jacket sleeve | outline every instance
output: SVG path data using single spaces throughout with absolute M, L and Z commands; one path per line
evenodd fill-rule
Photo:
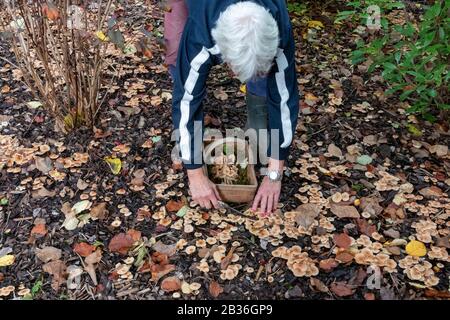
M 299 109 L 299 94 L 297 84 L 295 65 L 295 43 L 291 28 L 285 45 L 279 47 L 275 60 L 275 64 L 271 72 L 268 76 L 268 93 L 267 98 L 269 119 L 270 139 L 268 152 L 271 158 L 279 160 L 284 160 L 287 158 L 296 128 Z
M 203 130 L 203 122 L 202 101 L 206 92 L 206 79 L 212 64 L 210 52 L 196 40 L 192 35 L 192 24 L 187 21 L 181 40 L 177 58 L 177 62 L 174 77 L 174 85 L 172 99 L 172 113 L 175 135 L 182 160 L 186 169 L 195 169 L 201 167 L 203 163 L 202 154 Z

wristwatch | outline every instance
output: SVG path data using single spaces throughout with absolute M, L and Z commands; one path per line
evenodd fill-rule
M 271 182 L 277 182 L 282 180 L 282 171 L 276 170 L 268 170 L 266 174 Z

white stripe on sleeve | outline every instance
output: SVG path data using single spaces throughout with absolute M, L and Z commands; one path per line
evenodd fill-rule
M 275 75 L 277 87 L 280 95 L 281 100 L 280 104 L 282 128 L 284 140 L 280 147 L 285 148 L 291 144 L 292 140 L 292 126 L 290 118 L 290 111 L 287 104 L 290 95 L 286 85 L 285 72 L 284 70 L 288 67 L 288 63 L 285 55 L 283 49 L 279 48 L 277 54 L 276 58 L 276 62 L 278 67 L 278 71 Z
M 180 134 L 180 144 L 181 156 L 183 160 L 189 161 L 191 156 L 190 141 L 190 134 L 187 125 L 189 120 L 190 110 L 190 104 L 193 99 L 193 91 L 197 82 L 199 75 L 199 70 L 203 64 L 207 61 L 210 55 L 208 48 L 203 47 L 201 51 L 195 57 L 190 64 L 190 69 L 188 77 L 184 85 L 184 89 L 185 91 L 182 99 L 180 103 L 180 107 L 181 115 L 179 126 Z

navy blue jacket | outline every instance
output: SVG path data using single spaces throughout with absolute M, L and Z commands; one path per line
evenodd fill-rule
M 239 0 L 186 0 L 188 6 L 189 14 L 181 39 L 177 59 L 177 64 L 174 77 L 173 103 L 172 107 L 174 128 L 178 133 L 177 138 L 184 166 L 188 169 L 194 169 L 202 166 L 202 152 L 203 122 L 202 101 L 206 92 L 206 81 L 209 71 L 212 66 L 221 62 L 219 50 L 212 39 L 211 32 L 219 16 L 229 5 L 239 2 Z M 291 24 L 286 6 L 285 0 L 252 0 L 268 9 L 278 23 L 280 39 L 279 47 L 275 62 L 267 78 L 267 97 L 269 121 L 269 129 L 279 129 L 279 143 L 278 152 L 274 152 L 273 147 L 269 143 L 269 156 L 283 160 L 287 157 L 297 124 L 299 95 L 297 85 L 295 67 L 295 47 Z M 194 122 L 202 123 L 194 126 Z

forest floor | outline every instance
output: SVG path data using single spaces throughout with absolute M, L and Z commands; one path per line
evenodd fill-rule
M 449 298 L 450 266 L 449 262 L 450 164 L 448 123 L 429 123 L 404 112 L 409 107 L 395 96 L 385 96 L 386 87 L 380 74 L 367 74 L 367 64 L 352 66 L 348 58 L 357 38 L 370 35 L 358 33 L 357 24 L 333 24 L 335 9 L 318 5 L 292 17 L 298 47 L 296 55 L 301 104 L 298 127 L 284 177 L 279 210 L 271 217 L 254 216 L 255 220 L 225 211 L 202 210 L 190 201 L 185 172 L 171 160 L 171 81 L 163 64 L 162 49 L 155 45 L 152 59 L 122 56 L 111 49 L 107 71 L 121 70 L 121 75 L 110 89 L 95 135 L 82 127 L 69 135 L 54 131 L 54 119 L 38 106 L 20 81 L 20 73 L 11 65 L 0 59 L 0 294 L 0 298 L 73 299 L 398 299 Z M 232 78 L 223 66 L 218 66 L 210 74 L 204 107 L 206 127 L 223 129 L 244 126 L 246 109 L 239 81 Z M 161 38 L 163 14 L 158 6 L 136 3 L 125 9 L 136 26 L 152 24 L 154 33 Z M 114 155 L 120 159 L 121 171 L 115 175 L 104 158 Z M 409 13 L 394 10 L 388 18 L 401 24 Z M 13 60 L 13 55 L 4 42 L 0 42 L 0 56 Z M 234 206 L 244 212 L 248 205 Z

